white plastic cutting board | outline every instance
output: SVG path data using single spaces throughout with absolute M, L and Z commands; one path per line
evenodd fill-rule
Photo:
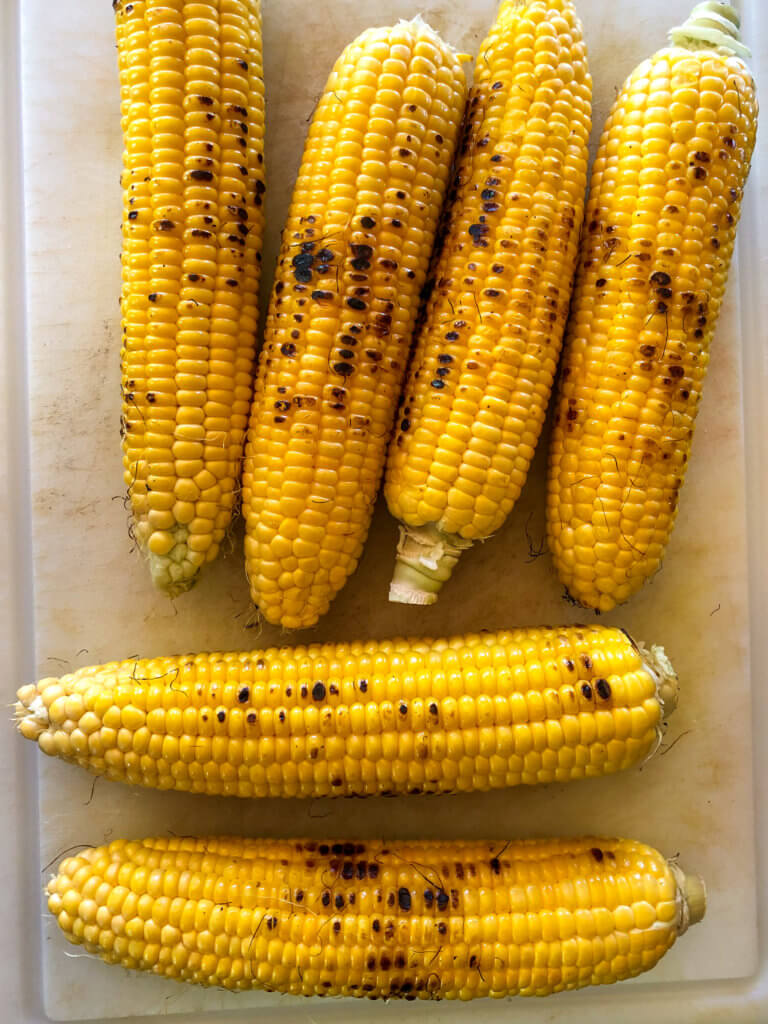
M 300 802 L 221 800 L 133 789 L 95 780 L 74 768 L 39 757 L 40 865 L 78 843 L 96 844 L 117 836 L 220 831 L 255 835 L 503 837 L 588 832 L 629 835 L 650 842 L 707 878 L 709 912 L 648 978 L 611 991 L 562 996 L 543 1004 L 517 1001 L 518 1019 L 575 1020 L 605 1008 L 629 1007 L 665 990 L 649 983 L 745 978 L 757 967 L 744 449 L 742 410 L 741 287 L 737 259 L 716 339 L 678 524 L 663 569 L 630 605 L 600 620 L 623 625 L 639 638 L 665 645 L 679 672 L 683 692 L 662 753 L 639 772 L 581 784 L 453 797 Z M 241 554 L 241 529 L 234 530 L 230 553 L 208 569 L 195 590 L 172 603 L 153 591 L 143 562 L 128 538 L 119 449 L 119 348 L 120 142 L 113 18 L 108 0 L 79 0 L 74 5 L 25 0 L 22 13 L 32 490 L 37 666 L 40 675 L 132 654 L 265 645 L 293 639 L 257 625 L 249 605 Z M 434 609 L 413 609 L 386 603 L 397 529 L 381 506 L 360 567 L 318 628 L 300 635 L 300 640 L 445 632 L 591 619 L 565 602 L 548 556 L 532 557 L 543 536 L 543 444 L 522 499 L 501 533 L 466 556 Z M 265 44 L 268 109 L 268 234 L 265 294 L 309 116 L 330 67 L 343 45 L 365 27 L 421 12 L 453 45 L 475 52 L 495 11 L 496 0 L 328 0 L 265 0 Z M 250 1011 L 249 1020 L 352 1021 L 403 1013 L 396 1005 L 348 1003 L 202 990 L 117 970 L 75 953 L 46 916 L 43 931 L 43 999 L 50 1018 L 64 1020 L 181 1014 L 189 1022 L 215 1010 Z M 637 61 L 664 43 L 664 30 L 684 18 L 691 0 L 581 0 L 595 86 L 594 125 L 599 129 L 618 86 Z M 409 1004 L 406 1011 L 420 1020 L 504 1019 L 512 1007 L 487 1001 L 476 1008 Z

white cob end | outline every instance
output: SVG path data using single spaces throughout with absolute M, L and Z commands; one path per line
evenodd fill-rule
M 679 691 L 679 682 L 678 677 L 663 647 L 659 645 L 652 645 L 649 649 L 640 642 L 637 646 L 643 660 L 643 664 L 656 683 L 656 695 L 662 710 L 662 718 L 665 719 L 676 709 Z
M 437 602 L 437 593 L 426 592 L 405 582 L 393 580 L 390 584 L 389 593 L 389 601 L 395 603 L 400 603 L 421 606 L 428 606 Z
M 452 57 L 461 63 L 466 63 L 473 60 L 471 55 L 460 52 L 443 38 L 439 34 L 427 20 L 418 12 L 415 16 L 409 19 L 399 19 L 396 23 L 396 27 L 403 27 L 425 33 L 440 47 L 446 49 Z
M 155 586 L 167 594 L 171 599 L 191 589 L 196 582 L 200 567 L 199 558 L 191 559 L 187 543 L 189 532 L 186 526 L 178 524 L 172 530 L 174 544 L 166 554 L 157 554 L 145 547 L 149 565 L 150 573 Z
M 672 45 L 692 49 L 710 48 L 721 50 L 746 60 L 751 56 L 751 51 L 741 42 L 739 17 L 729 0 L 705 0 L 694 7 L 685 23 L 671 30 L 668 36 Z
M 473 543 L 457 536 L 444 534 L 433 524 L 421 527 L 413 527 L 401 524 L 394 574 L 389 593 L 389 601 L 417 605 L 429 605 L 435 603 L 443 583 L 449 579 L 461 553 Z
M 50 719 L 47 707 L 42 695 L 33 687 L 25 687 L 24 691 L 32 689 L 34 696 L 27 697 L 23 691 L 19 691 L 19 697 L 14 706 L 14 715 L 16 727 L 25 739 L 37 740 L 41 734 L 45 732 L 50 725 Z
M 687 931 L 689 927 L 698 923 L 704 918 L 706 911 L 707 897 L 706 886 L 703 878 L 697 875 L 688 875 L 673 861 L 668 861 L 668 865 L 673 876 L 677 887 L 676 901 L 677 909 L 677 933 L 679 937 Z

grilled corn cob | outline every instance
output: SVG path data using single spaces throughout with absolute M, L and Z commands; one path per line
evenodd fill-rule
M 153 582 L 173 596 L 191 587 L 202 564 L 214 558 L 229 523 L 237 487 L 250 398 L 262 231 L 264 105 L 259 0 L 183 3 L 179 0 L 118 0 L 115 4 L 125 154 L 122 181 L 124 193 L 122 274 L 122 416 L 123 460 L 137 542 L 148 556 Z
M 591 118 L 591 83 L 580 24 L 570 0 L 505 0 L 478 58 L 449 226 L 435 274 L 435 285 L 405 391 L 404 406 L 389 454 L 385 493 L 391 513 L 403 524 L 390 600 L 416 604 L 432 604 L 463 549 L 499 530 L 520 494 L 537 443 L 552 386 L 568 310 L 583 212 Z
M 672 45 L 638 67 L 621 90 L 607 123 L 596 160 L 550 453 L 548 539 L 558 572 L 573 597 L 586 606 L 607 610 L 630 597 L 659 568 L 675 519 L 712 338 L 726 283 L 743 192 L 755 140 L 757 105 L 754 83 L 743 60 L 736 15 L 728 2 L 707 2 L 696 7 L 685 25 L 671 34 Z
M 166 789 L 239 796 L 306 796 L 436 792 L 494 788 L 606 775 L 639 763 L 656 749 L 662 719 L 676 704 L 677 678 L 662 648 L 641 649 L 620 629 L 593 626 L 518 630 L 434 640 L 377 641 L 114 662 L 20 688 L 16 708 L 17 728 L 43 750 L 112 779 Z
M 680 870 L 650 847 L 626 839 L 579 839 L 495 842 L 355 842 L 279 841 L 219 838 L 163 838 L 129 842 L 122 839 L 64 860 L 47 887 L 48 906 L 68 940 L 111 963 L 185 981 L 240 990 L 256 988 L 299 995 L 342 995 L 375 998 L 467 999 L 484 996 L 540 995 L 631 978 L 653 967 L 688 927 L 704 917 L 706 897 L 703 881 Z
M 345 50 L 332 72 L 313 119 L 284 234 L 251 413 L 243 478 L 246 564 L 252 598 L 268 621 L 293 628 L 315 624 L 356 566 L 367 535 L 408 354 L 409 345 L 461 121 L 466 91 L 461 61 L 420 18 L 388 28 L 366 31 Z

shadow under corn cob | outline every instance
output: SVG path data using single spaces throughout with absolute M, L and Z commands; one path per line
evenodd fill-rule
M 685 872 L 652 848 L 632 840 L 587 838 L 514 841 L 339 841 L 163 837 L 138 841 L 117 840 L 64 859 L 47 886 L 48 908 L 68 940 L 109 963 L 198 984 L 236 990 L 257 989 L 299 995 L 466 1000 L 477 997 L 538 996 L 634 977 L 652 968 L 688 928 L 705 917 L 706 893 L 703 880 Z
M 177 0 L 118 0 L 115 5 L 124 143 L 122 289 L 122 413 L 123 463 L 133 517 L 132 529 L 157 586 L 174 596 L 192 586 L 202 565 L 215 557 L 230 522 L 236 497 L 251 393 L 263 224 L 264 171 L 263 166 L 264 103 L 259 0 L 185 4 Z
M 581 27 L 571 0 L 505 0 L 479 54 L 449 221 L 435 273 L 434 288 L 420 332 L 388 461 L 385 492 L 390 511 L 401 523 L 401 540 L 389 599 L 414 604 L 433 604 L 462 551 L 474 541 L 487 538 L 502 526 L 523 487 L 545 415 L 567 316 L 583 212 L 591 118 L 591 85 Z
M 243 475 L 243 511 L 246 521 L 245 555 L 252 598 L 267 621 L 295 629 L 314 625 L 356 567 L 369 528 L 408 355 L 411 338 L 463 112 L 466 86 L 460 58 L 419 18 L 388 28 L 368 30 L 346 48 L 332 71 L 312 121 L 282 243 L 255 388 Z
M 638 66 L 623 86 L 606 124 L 594 168 L 550 451 L 548 510 L 548 540 L 560 578 L 580 604 L 605 611 L 630 598 L 660 566 L 675 520 L 712 338 L 722 302 L 756 133 L 757 101 L 754 82 L 742 58 L 747 52 L 739 41 L 738 19 L 729 2 L 709 0 L 695 8 L 686 24 L 670 33 L 672 44 Z

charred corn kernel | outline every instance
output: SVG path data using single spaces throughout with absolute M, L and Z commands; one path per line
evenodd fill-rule
M 446 189 L 467 92 L 460 58 L 419 18 L 388 28 L 366 31 L 343 52 L 331 74 L 312 121 L 283 239 L 251 411 L 243 478 L 243 509 L 246 520 L 245 555 L 252 598 L 268 621 L 292 628 L 314 625 L 357 565 L 370 523 L 443 197 Z
M 694 10 L 688 22 L 671 35 L 673 45 L 640 64 L 623 86 L 607 122 L 595 163 L 550 452 L 547 537 L 560 576 L 575 600 L 604 611 L 628 599 L 659 568 L 675 520 L 714 329 L 724 293 L 742 197 L 755 140 L 757 113 L 755 85 L 741 57 L 737 17 L 728 2 L 709 0 Z
M 583 211 L 591 117 L 591 84 L 581 26 L 570 0 L 504 0 L 478 58 L 446 237 L 434 274 L 434 288 L 416 350 L 395 435 L 390 448 L 385 488 L 389 510 L 403 524 L 390 599 L 415 604 L 432 604 L 463 549 L 499 530 L 520 494 L 538 440 L 555 373 L 570 298 Z
M 640 648 L 620 629 L 595 626 L 514 630 L 438 640 L 399 639 L 113 662 L 20 688 L 15 711 L 19 731 L 43 750 L 113 779 L 154 787 L 247 797 L 353 795 L 486 789 L 604 775 L 636 765 L 656 750 L 662 719 L 676 704 L 677 678 L 661 647 Z
M 546 994 L 632 978 L 653 967 L 681 935 L 706 914 L 705 883 L 638 841 L 602 838 L 468 842 L 270 840 L 168 837 L 141 841 L 119 840 L 63 860 L 47 887 L 48 906 L 68 940 L 111 963 L 185 981 L 237 990 L 258 988 L 297 995 L 339 995 L 376 998 L 462 999 Z
M 264 105 L 259 0 L 183 3 L 154 0 L 115 0 L 124 153 L 123 165 L 122 412 L 123 463 L 139 546 L 146 552 L 155 584 L 173 595 L 190 588 L 202 564 L 214 558 L 228 526 L 245 436 L 250 397 L 263 221 L 264 168 L 263 163 Z M 200 513 L 201 489 L 219 480 L 216 517 Z

